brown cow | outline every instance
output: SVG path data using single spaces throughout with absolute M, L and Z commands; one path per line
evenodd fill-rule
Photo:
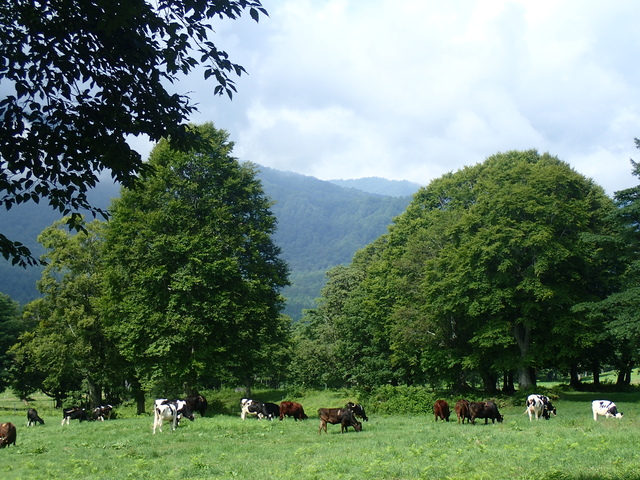
M 341 424 L 341 433 L 348 431 L 348 427 L 351 426 L 357 431 L 362 431 L 362 423 L 356 420 L 351 409 L 345 408 L 321 408 L 317 411 L 320 418 L 319 433 L 320 435 L 323 429 L 327 434 L 327 423 L 332 424 Z
M 456 403 L 455 408 L 456 413 L 459 424 L 462 420 L 463 425 L 465 418 L 469 424 L 471 421 L 470 402 L 465 399 L 461 399 Z
M 499 423 L 503 421 L 504 416 L 499 413 L 497 406 L 493 401 L 487 401 L 483 402 L 470 402 L 471 422 L 473 424 L 475 424 L 475 418 L 485 419 L 485 424 L 487 424 L 489 419 L 491 419 L 493 424 L 497 420 Z
M 285 415 L 294 417 L 294 420 L 301 420 L 309 418 L 304 412 L 302 405 L 300 403 L 287 401 L 280 402 L 280 412 L 279 419 L 282 420 L 284 419 Z
M 448 422 L 449 422 L 450 412 L 449 404 L 444 400 L 437 400 L 434 405 L 433 408 L 435 416 L 435 420 L 436 422 L 439 418 Z
M 16 440 L 17 434 L 15 425 L 11 423 L 2 423 L 0 426 L 0 449 L 12 444 L 16 446 Z

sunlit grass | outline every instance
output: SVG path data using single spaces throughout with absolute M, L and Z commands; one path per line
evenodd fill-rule
M 625 414 L 623 419 L 600 419 L 595 423 L 591 417 L 590 400 L 604 395 L 580 393 L 567 394 L 557 401 L 558 418 L 530 422 L 522 406 L 500 408 L 506 419 L 502 424 L 459 425 L 455 422 L 435 422 L 431 415 L 370 416 L 362 432 L 341 435 L 339 426 L 330 424 L 328 434 L 319 434 L 315 411 L 321 406 L 340 406 L 345 400 L 345 393 L 325 391 L 303 398 L 291 398 L 302 402 L 310 418 L 306 422 L 241 420 L 237 414 L 216 415 L 185 422 L 173 433 L 167 427 L 163 433 L 152 434 L 152 416 L 131 416 L 105 422 L 73 422 L 60 426 L 60 411 L 42 407 L 45 426 L 26 428 L 26 406 L 19 404 L 20 411 L 0 410 L 0 421 L 11 421 L 18 426 L 17 446 L 1 450 L 0 475 L 1 479 L 241 479 L 434 479 L 558 479 L 581 480 L 612 479 L 639 479 L 640 451 L 640 394 L 607 394 Z

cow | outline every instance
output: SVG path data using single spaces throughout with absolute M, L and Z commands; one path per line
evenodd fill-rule
M 39 416 L 37 410 L 33 408 L 30 408 L 27 413 L 27 426 L 29 427 L 32 425 L 37 425 L 35 424 L 39 423 L 44 426 L 44 420 L 40 417 Z
M 9 422 L 0 424 L 0 448 L 6 447 L 12 444 L 15 446 L 16 442 L 17 433 L 15 425 Z
M 261 413 L 264 418 L 271 420 L 280 416 L 280 407 L 276 404 L 267 402 L 262 404 L 262 411 Z
M 154 402 L 154 418 L 153 433 L 155 434 L 157 428 L 162 432 L 163 421 L 171 421 L 171 429 L 172 431 L 176 429 L 179 423 L 180 416 L 184 416 L 193 422 L 194 418 L 193 415 L 184 400 L 175 400 L 171 401 L 166 399 L 159 399 Z
M 347 408 L 320 408 L 318 412 L 320 423 L 318 432 L 320 435 L 323 429 L 327 434 L 327 424 L 341 424 L 341 433 L 347 432 L 349 426 L 353 427 L 355 431 L 362 431 L 362 426 L 361 422 L 357 421 L 351 409 Z
M 247 415 L 255 415 L 259 420 L 263 415 L 263 403 L 251 399 L 243 398 L 241 401 L 241 419 L 244 421 Z
M 105 419 L 110 420 L 113 408 L 111 405 L 106 405 L 97 407 L 93 410 L 93 420 L 95 421 L 99 420 L 104 421 Z
M 204 417 L 208 406 L 208 403 L 205 397 L 201 395 L 197 395 L 193 396 L 185 397 L 185 401 L 188 407 L 191 412 L 198 412 L 202 418 Z
M 353 413 L 356 416 L 362 418 L 363 421 L 368 421 L 368 417 L 367 417 L 363 406 L 359 404 L 355 404 L 351 402 L 346 403 L 346 408 L 350 409 Z
M 444 421 L 449 422 L 450 412 L 449 404 L 444 400 L 439 400 L 435 401 L 433 408 L 436 423 L 439 418 Z
M 592 408 L 593 418 L 596 422 L 598 415 L 603 416 L 607 418 L 617 418 L 619 419 L 623 417 L 623 413 L 618 411 L 615 403 L 611 401 L 607 400 L 594 400 L 592 403 Z
M 557 413 L 556 407 L 553 406 L 548 396 L 536 394 L 532 394 L 527 397 L 526 404 L 526 409 L 524 413 L 529 414 L 530 422 L 534 416 L 538 421 L 540 417 L 544 417 L 547 421 L 552 413 L 556 417 Z
M 285 416 L 290 416 L 294 417 L 294 420 L 303 420 L 309 417 L 304 413 L 304 409 L 300 403 L 288 401 L 284 401 L 280 403 L 280 414 L 279 419 L 283 420 Z
M 471 422 L 471 418 L 470 403 L 467 399 L 462 399 L 456 402 L 455 409 L 457 417 L 458 423 L 462 422 L 463 425 L 466 418 L 468 423 Z
M 80 423 L 81 421 L 89 421 L 88 415 L 85 409 L 76 406 L 63 409 L 63 419 L 60 425 L 69 424 L 71 419 L 78 419 Z
M 492 401 L 487 401 L 483 402 L 470 402 L 471 423 L 475 425 L 475 418 L 485 418 L 485 424 L 487 424 L 489 419 L 491 419 L 493 424 L 497 420 L 499 423 L 503 421 L 504 417 L 499 412 L 496 404 Z

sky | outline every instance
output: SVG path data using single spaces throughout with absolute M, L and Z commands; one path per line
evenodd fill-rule
M 511 150 L 536 149 L 556 156 L 603 187 L 608 194 L 639 184 L 631 174 L 630 159 L 640 160 L 633 138 L 640 137 L 640 3 L 635 0 L 520 0 L 262 0 L 269 14 L 257 23 L 249 19 L 216 21 L 214 43 L 249 72 L 237 80 L 238 93 L 232 99 L 213 95 L 214 83 L 195 72 L 175 85 L 179 93 L 187 93 L 199 106 L 191 122 L 211 122 L 229 132 L 237 159 L 328 180 L 373 177 L 411 181 L 424 185 L 448 172 L 481 162 L 491 155 Z M 150 147 L 140 143 L 139 148 L 144 155 Z

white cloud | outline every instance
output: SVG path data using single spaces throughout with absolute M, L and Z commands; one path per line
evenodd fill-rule
M 636 184 L 628 160 L 636 154 L 633 138 L 640 135 L 640 99 L 638 94 L 640 41 L 636 28 L 637 3 L 633 0 L 610 2 L 567 0 L 520 0 L 427 2 L 415 0 L 280 0 L 264 3 L 271 16 L 257 24 L 249 20 L 225 21 L 216 26 L 218 44 L 250 73 L 238 80 L 238 93 L 233 101 L 211 95 L 212 86 L 192 76 L 183 85 L 201 105 L 194 121 L 214 121 L 218 127 L 227 129 L 236 144 L 235 155 L 244 160 L 327 179 L 375 176 L 416 181 L 424 184 L 446 172 L 474 164 L 499 151 L 534 148 L 556 155 L 606 188 L 608 193 Z

